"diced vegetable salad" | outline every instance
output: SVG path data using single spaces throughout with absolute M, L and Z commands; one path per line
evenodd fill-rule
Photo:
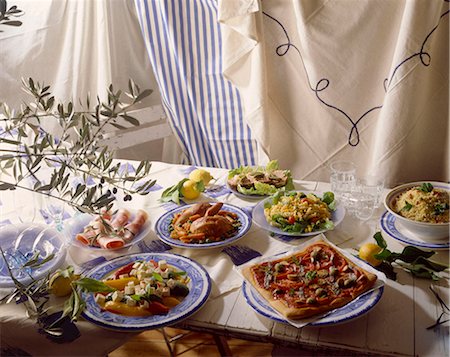
M 181 271 L 170 265 L 165 260 L 153 261 L 155 260 L 146 261 L 139 260 L 130 263 L 120 268 L 103 280 L 103 283 L 115 290 L 106 294 L 97 293 L 95 297 L 96 301 L 104 310 L 122 315 L 131 316 L 144 316 L 168 313 L 171 308 L 179 304 L 189 293 L 188 284 L 190 280 L 185 271 Z
M 305 233 L 326 229 L 330 229 L 334 228 L 334 224 L 331 219 L 331 213 L 335 208 L 334 194 L 331 192 L 325 192 L 321 198 L 312 193 L 307 193 L 291 191 L 289 192 L 278 192 L 265 203 L 264 208 L 264 214 L 269 224 L 286 232 Z

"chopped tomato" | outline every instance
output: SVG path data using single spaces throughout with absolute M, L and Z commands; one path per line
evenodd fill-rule
M 122 267 L 115 272 L 115 279 L 117 279 L 121 276 L 119 275 L 129 274 L 133 268 L 133 266 L 135 263 L 136 262 L 132 262 Z
M 149 311 L 153 314 L 164 314 L 168 313 L 169 309 L 169 307 L 168 307 L 163 304 L 156 301 L 154 301 L 150 303 L 148 308 L 146 309 Z
M 290 224 L 294 224 L 296 221 L 295 217 L 294 216 L 290 216 L 288 219 L 288 223 Z
M 149 262 L 153 264 L 155 268 L 158 267 L 158 263 L 156 261 L 152 259 L 153 260 L 149 260 Z

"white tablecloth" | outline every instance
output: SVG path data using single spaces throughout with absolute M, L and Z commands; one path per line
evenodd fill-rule
M 36 323 L 26 317 L 23 306 L 19 305 L 0 305 L 1 339 L 2 347 L 9 346 L 19 348 L 34 355 L 105 355 L 127 341 L 134 334 L 109 331 L 85 321 L 79 321 L 77 325 L 82 333 L 80 338 L 68 344 L 55 344 L 37 332 Z M 198 313 L 186 321 L 187 325 L 209 325 L 228 330 L 224 325 L 233 324 L 233 316 L 228 317 L 226 308 L 221 308 L 242 285 L 242 279 L 236 271 L 230 258 L 218 248 L 203 250 L 194 250 L 174 248 L 169 251 L 190 257 L 203 265 L 211 276 L 213 286 L 210 298 L 206 306 Z M 178 182 L 189 174 L 193 167 L 153 162 L 150 177 L 158 180 L 148 195 L 134 197 L 132 201 L 124 202 L 119 198 L 118 202 L 121 206 L 133 209 L 142 208 L 148 211 L 153 228 L 160 215 L 177 206 L 173 204 L 162 204 L 159 199 L 164 189 Z M 0 191 L 1 225 L 33 220 L 36 222 L 44 221 L 41 210 L 42 197 L 17 190 L 13 192 Z M 362 222 L 347 216 L 338 227 L 326 235 L 328 239 L 339 246 L 347 248 L 357 248 L 363 241 L 369 241 L 378 228 L 379 212 L 369 222 Z M 196 201 L 219 201 L 233 204 L 250 211 L 258 201 L 242 200 L 230 192 L 224 185 L 228 171 L 223 169 L 211 168 L 208 169 L 216 180 Z M 303 240 L 287 242 L 272 238 L 262 229 L 253 225 L 248 234 L 236 243 L 255 249 L 263 255 L 269 255 L 286 250 L 296 244 L 300 244 Z M 77 248 L 67 245 L 67 264 L 74 264 L 79 270 L 79 265 L 99 255 L 91 250 Z M 296 182 L 296 189 L 322 191 L 329 189 L 329 184 L 314 182 Z M 109 252 L 107 258 L 139 251 L 139 246 L 134 246 L 128 251 Z M 153 229 L 152 230 L 145 239 L 146 244 L 158 238 Z M 398 251 L 402 245 L 390 239 L 388 244 L 394 251 Z M 248 307 L 241 306 L 242 314 L 258 315 Z

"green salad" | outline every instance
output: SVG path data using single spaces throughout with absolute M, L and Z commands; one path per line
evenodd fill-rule
M 278 160 L 272 160 L 265 166 L 251 167 L 247 166 L 243 166 L 229 171 L 227 182 L 230 188 L 245 195 L 272 195 L 279 191 L 288 191 L 294 189 L 292 178 L 289 170 L 283 170 L 279 169 Z

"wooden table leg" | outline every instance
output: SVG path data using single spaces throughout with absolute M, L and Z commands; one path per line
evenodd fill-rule
M 221 336 L 214 334 L 212 335 L 217 346 L 219 350 L 220 355 L 223 357 L 231 357 L 232 355 L 231 351 L 229 347 L 226 338 L 223 336 Z

